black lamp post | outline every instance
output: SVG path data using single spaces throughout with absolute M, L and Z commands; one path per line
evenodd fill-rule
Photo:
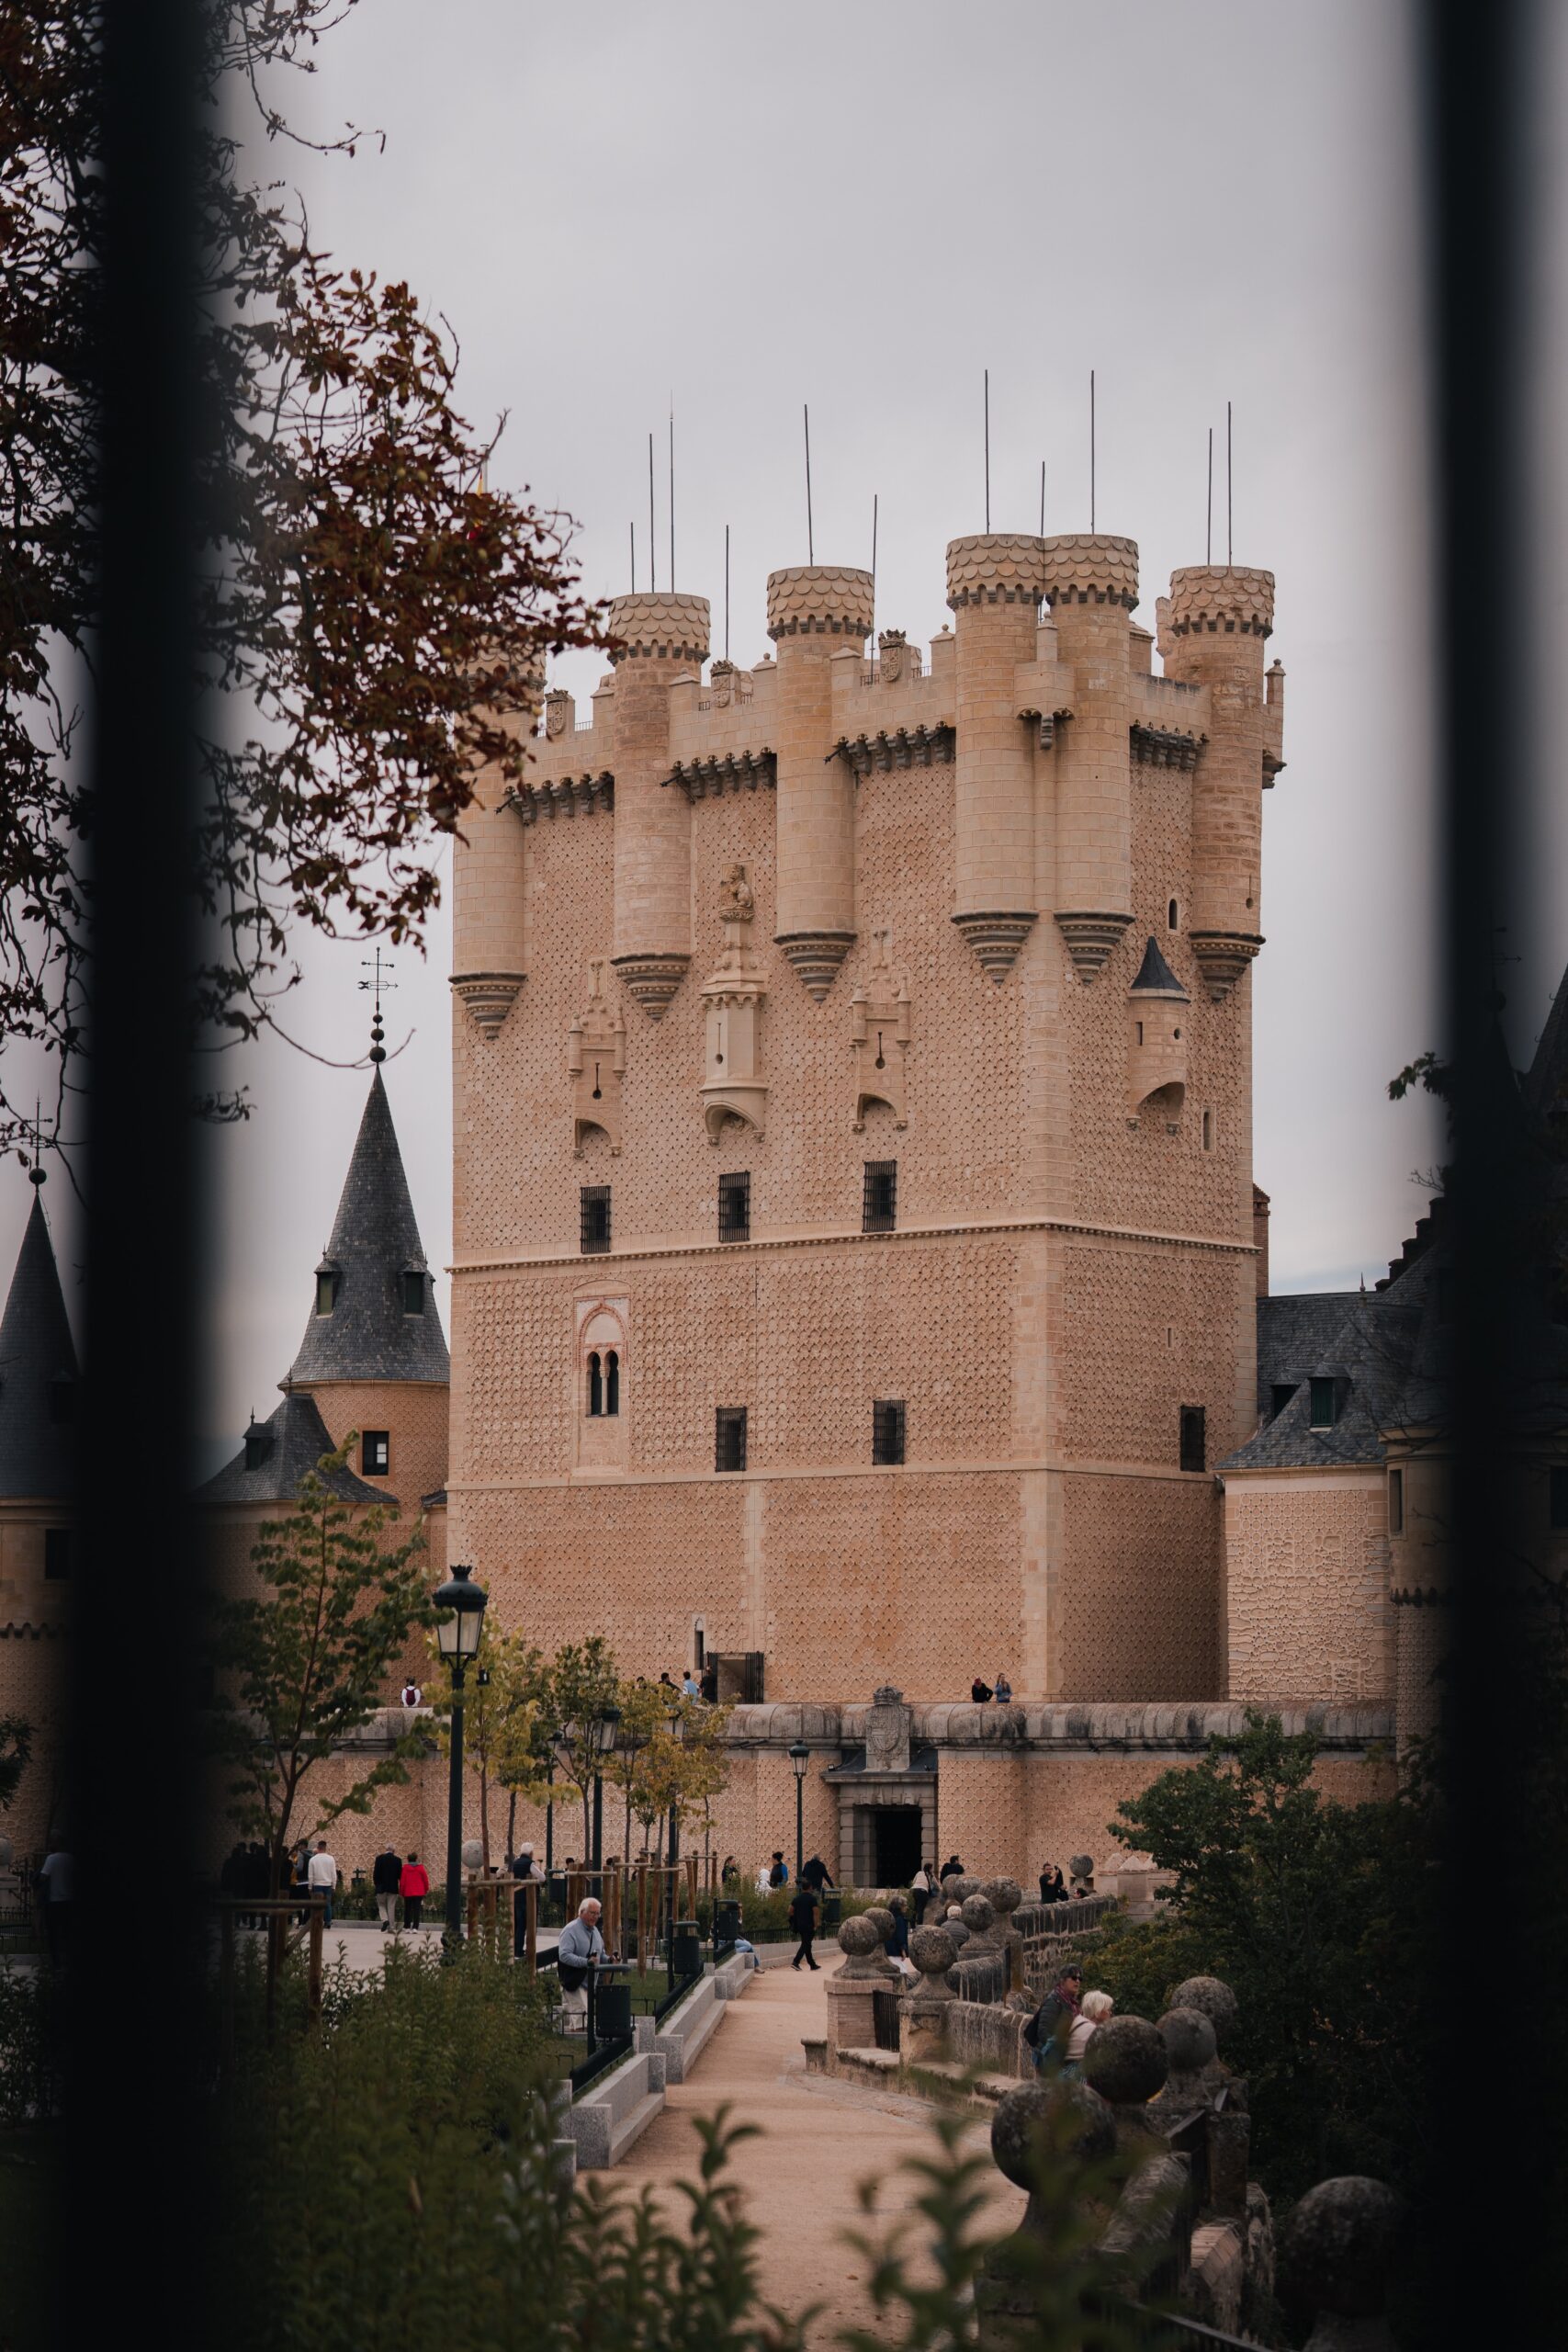
M 803 1814 L 804 1781 L 811 1751 L 805 1743 L 797 1742 L 790 1746 L 788 1753 L 795 1781 L 796 1797 L 796 1856 L 795 1883 L 799 1885 L 804 1859 Z
M 473 1582 L 469 1566 L 455 1566 L 447 1581 L 433 1596 L 433 1605 L 442 1613 L 436 1628 L 438 1647 L 450 1670 L 453 1698 L 450 1724 L 450 1758 L 446 1896 L 446 1943 L 451 1950 L 462 1941 L 461 1863 L 462 1829 L 463 1691 L 467 1668 L 479 1650 L 487 1593 Z
M 672 1795 L 670 1807 L 669 1832 L 669 1861 L 672 1867 L 679 1859 L 679 1793 Z M 679 1742 L 683 1739 L 685 1717 L 682 1711 L 678 1708 L 671 1712 L 668 1721 L 672 1741 Z M 674 1914 L 673 1881 L 671 1881 L 671 1919 Z
M 612 1705 L 606 1707 L 590 1728 L 594 1746 L 595 1762 L 593 1783 L 592 1868 L 603 1876 L 603 1801 L 602 1759 L 611 1755 L 615 1747 L 622 1711 Z

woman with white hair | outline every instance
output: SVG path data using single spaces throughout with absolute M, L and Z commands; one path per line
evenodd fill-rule
M 562 1990 L 562 2028 L 567 2033 L 586 2030 L 587 2018 L 586 1988 L 591 1969 L 606 1960 L 606 1950 L 599 1927 L 602 1905 L 591 1895 L 580 1902 L 577 1917 L 561 1930 L 557 1951 L 558 1972 Z
M 1084 2053 L 1097 2029 L 1111 2017 L 1114 2006 L 1113 1997 L 1107 1992 L 1096 1989 L 1083 1994 L 1079 2006 L 1079 2012 L 1069 2031 L 1066 2053 L 1061 2071 L 1063 2075 L 1076 2077 L 1081 2075 Z

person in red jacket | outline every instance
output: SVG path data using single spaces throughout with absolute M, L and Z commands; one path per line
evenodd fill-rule
M 420 1925 L 423 1901 L 429 1892 L 430 1881 L 427 1870 L 420 1863 L 416 1853 L 411 1852 L 408 1856 L 400 1875 L 400 1891 L 403 1899 L 405 1927 L 417 1928 Z

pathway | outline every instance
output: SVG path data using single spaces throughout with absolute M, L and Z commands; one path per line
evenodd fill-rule
M 805 2085 L 802 2037 L 820 2037 L 826 2030 L 826 1967 L 815 1977 L 783 1967 L 761 1972 L 741 1997 L 728 2006 L 727 2016 L 686 2083 L 670 2086 L 665 2108 L 612 2177 L 636 2188 L 695 2177 L 701 2149 L 694 2120 L 728 2103 L 735 2118 L 761 2127 L 760 2136 L 741 2143 L 731 2167 L 761 2240 L 758 2251 L 761 2293 L 765 2302 L 785 2310 L 822 2302 L 813 2341 L 826 2347 L 845 2325 L 877 2326 L 866 2291 L 864 2259 L 843 2244 L 844 2230 L 868 2226 L 877 2233 L 912 2199 L 912 2185 L 896 2170 L 903 2159 L 919 2151 L 925 2137 L 922 2111 L 909 2099 L 868 2094 L 830 2081 Z M 1021 2218 L 1023 2196 L 993 2171 L 998 2227 Z M 861 2216 L 859 2185 L 870 2177 L 879 2184 L 872 2215 Z M 976 2118 L 974 2144 L 988 2148 L 988 2120 Z

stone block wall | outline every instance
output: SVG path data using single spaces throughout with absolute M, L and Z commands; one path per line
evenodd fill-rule
M 1254 1704 L 1284 1705 L 1386 1703 L 1394 1699 L 1394 1629 L 1390 1600 L 1385 1470 L 1378 1464 L 1354 1468 L 1228 1474 L 1224 1499 L 1225 1581 L 1231 1696 Z

